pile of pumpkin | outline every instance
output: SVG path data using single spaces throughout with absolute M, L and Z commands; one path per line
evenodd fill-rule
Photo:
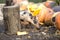
M 48 1 L 43 3 L 36 3 L 35 5 L 34 3 L 31 3 L 28 5 L 28 10 L 32 15 L 37 17 L 37 19 L 40 25 L 45 25 L 46 24 L 46 25 L 52 25 L 55 26 L 56 28 L 60 30 L 60 10 L 58 9 L 58 11 L 56 11 L 54 9 L 55 6 L 54 7 L 52 5 L 50 5 L 51 2 Z M 56 6 L 56 10 L 59 7 L 60 8 L 60 6 L 59 6 L 58 7 Z M 55 4 L 54 5 L 55 5 Z

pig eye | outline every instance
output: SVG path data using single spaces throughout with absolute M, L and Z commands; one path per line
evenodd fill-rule
M 19 20 L 23 21 L 25 20 L 21 19 Z
M 22 13 L 25 14 L 26 14 L 26 12 Z

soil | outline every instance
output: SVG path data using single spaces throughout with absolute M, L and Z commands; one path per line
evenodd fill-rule
M 2 20 L 0 20 L 0 40 L 60 40 L 60 31 L 58 30 L 53 26 L 48 26 L 50 27 L 45 26 L 41 26 L 40 29 L 41 30 L 37 30 L 31 27 L 29 28 L 25 28 L 25 26 L 22 30 L 22 31 L 26 31 L 30 33 L 29 34 L 17 36 L 18 35 L 11 35 L 5 34 L 5 29 L 4 24 Z M 29 24 L 29 26 L 30 26 L 30 25 Z

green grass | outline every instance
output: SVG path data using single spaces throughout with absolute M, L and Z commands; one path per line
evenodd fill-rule
M 42 0 L 29 0 L 27 1 L 38 3 L 38 2 L 42 2 Z
M 0 3 L 5 3 L 5 0 L 0 0 Z
M 60 0 L 55 0 L 56 4 L 59 5 L 60 5 Z

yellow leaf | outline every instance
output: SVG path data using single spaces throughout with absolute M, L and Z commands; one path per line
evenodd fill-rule
M 22 32 L 18 31 L 17 34 L 18 35 L 24 35 L 28 34 L 28 32 L 24 32 L 26 31 Z
M 41 9 L 39 9 L 35 10 L 32 14 L 33 16 L 37 16 L 39 14 L 40 10 Z

